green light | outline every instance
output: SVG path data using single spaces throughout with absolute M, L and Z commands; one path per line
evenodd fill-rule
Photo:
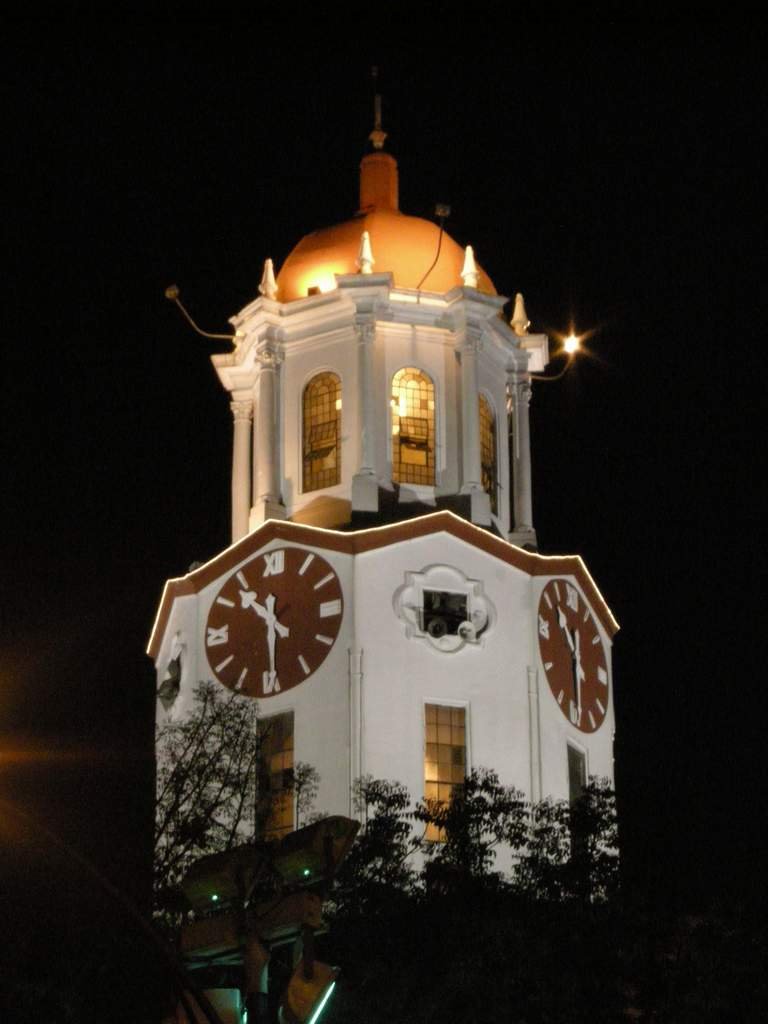
M 303 873 L 304 877 L 309 877 L 307 876 L 311 875 L 311 870 L 308 868 L 304 868 Z
M 218 901 L 219 898 L 217 894 L 212 894 L 211 899 L 212 902 L 214 902 Z
M 307 1022 L 307 1024 L 315 1024 L 329 999 L 332 993 L 336 983 L 334 980 L 327 989 L 322 999 L 314 1013 Z

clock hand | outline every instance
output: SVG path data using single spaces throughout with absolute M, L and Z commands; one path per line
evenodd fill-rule
M 261 618 L 265 621 L 267 629 L 267 642 L 270 666 L 269 671 L 270 679 L 274 679 L 275 673 L 275 638 L 276 634 L 285 639 L 290 633 L 290 629 L 278 621 L 274 609 L 276 598 L 272 593 L 265 600 L 265 604 L 261 605 L 256 599 L 256 593 L 252 591 L 246 591 L 240 590 L 241 606 L 245 608 L 250 608 Z
M 580 673 L 582 673 L 580 662 L 580 654 L 578 629 L 575 629 L 573 633 L 568 629 L 567 618 L 562 608 L 558 604 L 558 622 L 566 638 L 570 652 L 574 700 L 576 707 L 578 713 L 581 709 L 580 688 Z
M 575 670 L 574 674 L 576 703 L 579 710 L 581 709 L 581 680 L 586 677 L 581 664 L 580 651 L 580 639 L 579 630 L 575 629 L 575 655 L 574 666 Z
M 270 594 L 265 600 L 267 632 L 267 639 L 270 667 L 270 678 L 273 678 L 275 673 L 275 640 L 276 632 L 275 627 L 276 621 L 276 617 L 274 613 L 274 607 L 275 599 L 274 595 Z
M 567 619 L 561 607 L 558 604 L 558 623 L 566 636 L 567 642 L 572 654 L 574 651 L 574 643 L 573 638 L 567 626 Z
M 241 606 L 243 609 L 250 607 L 262 618 L 268 620 L 268 613 L 266 608 L 257 602 L 255 591 L 246 591 L 240 590 Z
M 269 617 L 268 621 L 281 638 L 287 638 L 290 634 L 290 629 L 279 622 L 274 611 L 274 607 L 276 599 L 271 593 L 266 600 L 266 610 Z

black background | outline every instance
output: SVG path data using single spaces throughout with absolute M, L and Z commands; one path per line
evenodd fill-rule
M 615 641 L 616 766 L 625 872 L 629 883 L 690 907 L 735 892 L 764 896 L 758 826 L 764 814 L 765 564 L 760 526 L 764 304 L 757 259 L 763 246 L 761 155 L 765 142 L 761 36 L 750 23 L 624 21 L 608 13 L 575 23 L 511 17 L 481 29 L 478 11 L 462 25 L 390 11 L 316 12 L 324 27 L 270 16 L 215 21 L 179 16 L 114 23 L 82 18 L 16 25 L 6 41 L 5 278 L 3 355 L 4 512 L 0 786 L 4 843 L 22 849 L 20 814 L 31 814 L 116 882 L 139 894 L 148 874 L 152 809 L 153 672 L 144 651 L 163 582 L 228 544 L 231 415 L 208 356 L 227 347 L 194 336 L 162 293 L 173 281 L 204 328 L 226 332 L 227 319 L 255 297 L 265 256 L 280 264 L 303 234 L 355 212 L 358 171 L 371 121 L 370 64 L 380 64 L 388 147 L 399 160 L 402 210 L 429 218 L 437 200 L 453 206 L 448 231 L 462 245 L 469 243 L 503 295 L 523 291 L 534 331 L 593 330 L 589 356 L 560 385 L 534 385 L 532 412 L 535 520 L 542 552 L 581 553 L 622 627 Z

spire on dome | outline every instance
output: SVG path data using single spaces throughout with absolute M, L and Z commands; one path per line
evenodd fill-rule
M 376 91 L 374 98 L 374 128 L 369 137 L 375 150 L 365 155 L 360 166 L 360 213 L 369 213 L 375 210 L 398 210 L 399 206 L 397 163 L 393 156 L 382 149 L 387 135 L 381 128 L 381 95 Z M 378 77 L 378 68 L 372 67 L 374 87 Z
M 514 309 L 511 325 L 515 333 L 519 337 L 523 337 L 527 335 L 527 330 L 530 324 L 525 307 L 522 293 L 516 293 Z
M 378 67 L 375 66 L 371 68 L 371 75 L 374 85 L 374 127 L 369 136 L 375 150 L 379 151 L 383 149 L 385 141 L 387 137 L 387 133 L 382 130 L 381 105 L 381 95 L 377 92 Z
M 477 266 L 475 262 L 473 249 L 471 245 L 467 245 L 465 249 L 464 261 L 461 273 L 462 280 L 465 287 L 477 288 L 479 277 Z
M 277 285 L 274 273 L 273 261 L 270 257 L 265 260 L 262 277 L 258 289 L 260 294 L 269 299 L 275 299 L 277 295 Z
M 356 263 L 361 274 L 371 274 L 373 266 L 375 262 L 372 251 L 369 233 L 367 230 L 362 232 Z

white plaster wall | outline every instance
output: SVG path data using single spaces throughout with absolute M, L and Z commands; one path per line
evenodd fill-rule
M 415 802 L 423 796 L 424 703 L 457 705 L 467 707 L 468 766 L 493 768 L 504 782 L 531 797 L 531 757 L 528 673 L 531 668 L 538 678 L 542 795 L 568 798 L 567 741 L 586 752 L 588 773 L 613 779 L 613 741 L 614 721 L 610 639 L 597 622 L 607 650 L 610 694 L 606 719 L 595 734 L 583 734 L 564 717 L 550 691 L 538 653 L 537 628 L 538 599 L 549 577 L 532 577 L 464 541 L 447 534 L 436 533 L 353 556 L 317 548 L 338 574 L 344 591 L 344 614 L 337 640 L 320 669 L 298 687 L 260 700 L 260 714 L 268 716 L 286 711 L 294 712 L 295 759 L 314 765 L 321 777 L 316 810 L 329 813 L 351 814 L 350 781 L 362 773 L 405 783 Z M 493 606 L 492 620 L 478 644 L 468 644 L 454 654 L 436 650 L 426 639 L 407 636 L 405 624 L 396 614 L 392 599 L 409 572 L 419 572 L 435 564 L 453 566 L 472 580 L 482 580 L 484 594 Z M 177 720 L 191 711 L 193 686 L 201 679 L 214 679 L 203 642 L 209 608 L 225 579 L 255 556 L 251 554 L 198 594 L 182 597 L 175 602 L 158 659 L 158 684 L 163 679 L 174 635 L 178 632 L 184 644 L 181 692 L 169 716 Z M 360 716 L 357 712 L 357 677 L 349 668 L 361 655 Z M 275 540 L 260 550 L 286 546 L 308 547 Z M 169 717 L 158 703 L 158 721 Z
M 158 699 L 156 706 L 156 720 L 158 724 L 174 721 L 183 721 L 189 714 L 193 706 L 193 693 L 196 685 L 202 677 L 198 673 L 198 654 L 201 641 L 197 631 L 197 595 L 189 595 L 177 599 L 174 603 L 157 660 L 157 682 L 158 688 L 166 676 L 168 663 L 175 654 L 174 638 L 178 637 L 178 641 L 181 645 L 181 673 L 179 695 L 167 712 Z
M 423 794 L 424 703 L 460 704 L 468 708 L 468 746 L 470 765 L 495 768 L 504 782 L 528 791 L 529 763 L 527 672 L 529 640 L 529 577 L 458 539 L 439 534 L 357 556 L 356 563 L 357 594 L 356 598 L 357 640 L 364 653 L 363 707 L 364 711 L 363 763 L 366 772 L 406 783 L 415 799 Z M 436 650 L 425 638 L 407 637 L 405 625 L 393 610 L 393 594 L 405 581 L 406 571 L 420 571 L 433 564 L 447 564 L 484 583 L 484 592 L 495 608 L 494 619 L 477 644 L 468 644 L 454 654 Z

